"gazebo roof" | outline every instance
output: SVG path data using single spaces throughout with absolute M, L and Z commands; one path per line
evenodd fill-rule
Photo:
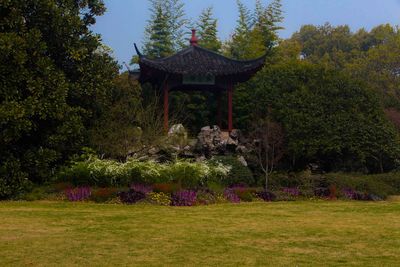
M 135 45 L 136 52 L 139 56 L 139 64 L 142 69 L 155 69 L 159 71 L 171 74 L 186 75 L 195 75 L 208 76 L 206 75 L 218 76 L 235 75 L 243 73 L 250 73 L 258 71 L 264 64 L 266 55 L 253 60 L 249 60 L 243 61 L 231 59 L 219 54 L 196 45 L 192 45 L 188 48 L 184 49 L 177 53 L 168 57 L 155 59 L 151 59 L 141 54 Z

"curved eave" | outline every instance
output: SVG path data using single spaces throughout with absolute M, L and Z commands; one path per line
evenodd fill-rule
M 139 64 L 142 68 L 144 67 L 160 71 L 171 74 L 183 75 L 195 72 L 200 75 L 212 75 L 217 76 L 238 75 L 247 73 L 258 70 L 265 64 L 266 54 L 256 59 L 243 61 L 231 59 L 212 51 L 196 46 L 192 46 L 166 58 L 154 59 L 150 59 L 139 53 Z M 201 70 L 198 66 L 199 62 L 196 62 L 196 59 L 190 59 L 191 63 L 186 63 L 186 67 L 184 63 L 180 65 L 172 61 L 180 61 L 180 58 L 187 57 L 189 53 L 193 53 L 198 49 L 197 53 L 202 53 L 209 59 L 207 59 L 210 64 L 220 65 L 222 69 L 216 70 L 217 69 L 208 68 Z

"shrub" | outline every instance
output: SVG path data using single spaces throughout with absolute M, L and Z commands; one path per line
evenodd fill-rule
M 282 189 L 282 192 L 287 194 L 291 196 L 298 197 L 300 195 L 300 191 L 299 189 L 295 187 L 293 188 L 286 187 Z
M 26 193 L 19 196 L 18 199 L 29 201 L 34 201 L 39 200 L 46 199 L 48 195 L 48 190 L 45 190 L 48 188 L 40 187 L 34 187 L 31 191 Z
M 177 192 L 172 195 L 172 200 L 171 205 L 174 206 L 192 206 L 196 203 L 196 199 L 197 195 L 195 191 L 189 190 L 183 190 Z
M 118 194 L 120 199 L 122 203 L 127 204 L 133 204 L 143 199 L 145 199 L 146 195 L 142 192 L 138 192 L 132 189 L 130 189 L 126 192 L 121 192 Z
M 210 181 L 220 181 L 228 175 L 230 168 L 223 165 L 219 163 L 210 162 L 194 162 L 179 160 L 165 166 L 163 175 L 167 176 L 171 181 L 178 183 L 181 187 L 191 189 L 206 185 Z
M 236 157 L 232 156 L 215 156 L 211 161 L 217 164 L 221 164 L 224 166 L 229 166 L 230 169 L 228 174 L 222 178 L 221 183 L 226 186 L 230 186 L 241 183 L 249 185 L 255 185 L 255 180 L 251 171 L 248 167 L 243 165 Z
M 227 203 L 228 201 L 226 197 L 225 197 L 223 193 L 215 193 L 215 201 L 216 205 L 218 203 Z
M 395 173 L 368 175 L 352 174 L 336 173 L 330 174 L 325 174 L 327 184 L 331 185 L 335 185 L 341 191 L 350 188 L 358 192 L 365 192 L 372 195 L 377 196 L 381 198 L 385 198 L 389 195 L 394 195 L 400 193 L 400 174 Z
M 147 198 L 150 202 L 151 203 L 159 205 L 167 206 L 171 205 L 171 198 L 169 195 L 162 192 L 151 192 L 147 194 Z
M 66 198 L 70 201 L 83 201 L 89 199 L 89 198 L 91 195 L 91 191 L 90 187 L 78 187 L 76 188 L 66 189 L 65 192 Z
M 222 194 L 222 196 L 225 188 L 223 185 L 222 185 L 216 182 L 210 182 L 207 184 L 207 188 L 213 192 Z
M 240 199 L 241 201 L 250 202 L 252 201 L 255 196 L 256 191 L 257 190 L 253 188 L 249 188 L 244 185 L 238 185 L 231 187 L 231 188 Z
M 314 194 L 315 196 L 325 198 L 329 197 L 330 193 L 330 191 L 328 187 L 317 187 L 316 189 L 315 187 Z
M 90 197 L 90 199 L 96 202 L 106 202 L 116 197 L 118 192 L 118 189 L 116 188 L 99 188 L 95 190 L 94 189 Z
M 151 184 L 158 183 L 170 182 L 169 177 L 162 174 L 165 168 L 164 164 L 157 163 L 154 161 L 148 160 L 150 161 L 139 161 L 134 159 L 130 159 L 125 163 L 121 163 L 122 167 L 125 171 L 126 179 L 124 182 L 128 184 L 132 183 Z
M 256 193 L 256 196 L 265 201 L 268 202 L 276 200 L 276 195 L 274 193 L 267 191 L 261 191 Z
M 375 201 L 382 200 L 381 198 L 375 195 L 367 193 L 368 192 L 362 192 L 356 191 L 350 188 L 345 188 L 347 189 L 343 189 L 342 192 L 345 198 L 352 200 L 356 200 L 371 201 Z
M 29 192 L 32 187 L 32 183 L 27 179 L 27 174 L 21 171 L 20 165 L 19 161 L 11 158 L 5 161 L 0 163 L 0 200 L 5 199 L 13 198 L 25 192 Z
M 240 199 L 238 195 L 236 193 L 234 189 L 230 188 L 226 188 L 224 191 L 224 196 L 229 202 L 234 203 L 240 203 Z
M 62 169 L 59 174 L 59 181 L 70 182 L 76 185 L 89 185 L 105 187 L 108 186 L 126 186 L 132 183 L 139 184 L 170 183 L 173 181 L 180 183 L 183 187 L 192 188 L 205 184 L 208 179 L 221 179 L 228 174 L 229 169 L 221 164 L 216 164 L 205 162 L 176 161 L 171 163 L 160 164 L 153 161 L 145 161 L 143 162 L 131 159 L 124 163 L 118 162 L 111 160 L 101 160 L 94 156 L 90 156 L 87 160 L 74 162 L 68 167 Z
M 205 205 L 214 204 L 218 201 L 217 200 L 215 195 L 211 190 L 205 189 L 197 192 L 197 198 L 196 203 L 200 205 Z
M 305 171 L 300 173 L 278 174 L 273 174 L 270 180 L 271 187 L 277 190 L 286 187 L 298 187 L 303 195 L 311 197 L 314 196 L 333 199 L 338 196 L 340 197 L 342 190 L 347 188 L 351 188 L 359 192 L 366 192 L 380 198 L 384 198 L 389 195 L 393 195 L 400 194 L 400 174 L 398 173 L 375 174 L 371 175 L 343 173 L 332 173 L 317 175 L 312 175 L 310 171 Z

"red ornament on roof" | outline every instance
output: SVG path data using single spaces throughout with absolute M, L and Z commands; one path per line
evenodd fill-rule
M 190 40 L 190 44 L 193 46 L 197 46 L 198 44 L 198 38 L 196 36 L 196 30 L 194 29 L 192 29 L 192 36 Z

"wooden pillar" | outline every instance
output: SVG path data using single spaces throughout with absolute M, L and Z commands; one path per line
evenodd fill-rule
M 233 95 L 233 84 L 230 84 L 228 90 L 228 130 L 230 133 L 233 129 L 232 111 L 233 109 L 232 103 Z
M 169 116 L 169 90 L 167 81 L 164 85 L 163 91 L 164 99 L 164 131 L 167 133 L 169 129 L 169 120 L 168 122 Z
M 222 104 L 221 97 L 221 93 L 219 90 L 216 94 L 217 106 L 217 124 L 220 128 L 221 130 L 222 128 L 222 110 L 221 108 Z

